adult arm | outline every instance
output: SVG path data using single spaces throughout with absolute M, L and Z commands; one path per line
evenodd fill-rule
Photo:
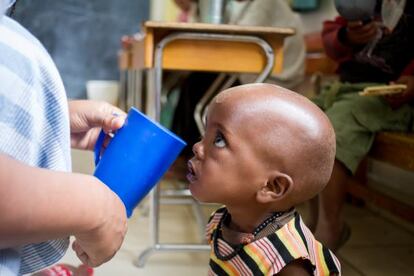
M 395 109 L 400 107 L 405 104 L 412 103 L 414 103 L 414 75 L 402 75 L 395 83 L 408 85 L 407 86 L 407 88 L 405 92 L 397 94 L 386 96 L 385 97 L 385 98 L 391 107 Z
M 338 62 L 342 62 L 351 58 L 355 50 L 368 43 L 374 39 L 379 28 L 378 23 L 374 20 L 365 24 L 360 21 L 347 22 L 343 17 L 338 17 L 332 21 L 331 20 L 323 22 L 322 39 L 326 53 L 329 57 Z
M 75 235 L 76 240 L 73 246 L 81 261 L 91 266 L 97 266 L 109 260 L 120 247 L 126 232 L 126 214 L 124 206 L 117 196 L 95 177 L 87 175 L 59 172 L 27 166 L 1 153 L 0 156 L 0 248 L 4 248 Z

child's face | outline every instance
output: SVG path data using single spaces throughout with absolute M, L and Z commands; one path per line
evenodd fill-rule
M 193 146 L 194 157 L 189 162 L 189 171 L 188 178 L 192 195 L 200 201 L 220 203 L 243 212 L 256 208 L 288 208 L 317 194 L 329 179 L 332 169 L 335 151 L 335 136 L 329 120 L 320 109 L 305 98 L 280 87 L 268 84 L 251 84 L 231 88 L 222 92 L 214 99 L 209 109 L 205 137 Z
M 193 147 L 194 156 L 189 162 L 189 173 L 187 177 L 190 183 L 190 189 L 194 197 L 203 202 L 212 202 L 235 206 L 242 205 L 255 199 L 257 187 L 265 185 L 266 181 L 266 175 L 262 163 L 258 157 L 256 150 L 259 145 L 255 145 L 258 137 L 261 133 L 259 129 L 252 129 L 253 126 L 249 126 L 249 121 L 245 119 L 244 111 L 237 107 L 237 104 L 231 104 L 225 101 L 221 103 L 213 102 L 210 107 L 207 119 L 206 133 L 202 140 L 197 143 Z

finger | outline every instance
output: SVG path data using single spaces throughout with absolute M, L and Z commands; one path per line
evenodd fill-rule
M 76 252 L 77 256 L 82 263 L 88 266 L 93 266 L 90 263 L 88 255 L 87 256 L 86 252 L 82 252 L 84 253 L 77 253 Z
M 83 251 L 83 250 L 76 240 L 72 243 L 72 248 L 75 252 L 75 253 L 79 254 L 77 253 L 81 254 Z
M 402 84 L 408 84 L 408 79 L 402 77 L 400 78 L 396 81 L 395 82 L 395 83 Z
M 105 137 L 104 141 L 102 146 L 103 150 L 106 150 L 107 146 L 108 148 L 109 142 L 110 142 L 112 137 L 110 137 L 109 135 Z
M 372 29 L 368 29 L 364 34 L 366 36 L 372 38 L 376 36 L 378 31 L 378 29 L 376 28 L 370 28 Z
M 373 31 L 376 32 L 378 28 L 378 26 L 376 22 L 375 21 L 371 21 L 371 22 L 366 24 L 362 26 L 361 26 L 360 30 L 363 32 L 369 32 Z
M 82 248 L 75 240 L 72 245 L 73 252 L 74 250 L 76 254 L 80 259 L 81 256 L 86 255 L 85 251 Z
M 360 41 L 366 43 L 371 41 L 375 38 L 376 34 L 376 31 L 373 32 L 369 31 L 370 32 L 362 33 L 359 34 L 355 37 Z
M 102 128 L 106 134 L 111 133 L 116 130 L 122 127 L 125 121 L 125 115 L 110 115 L 112 116 L 107 116 L 103 121 Z
M 88 266 L 93 267 L 97 265 L 95 264 L 94 264 L 89 256 L 76 241 L 72 244 L 72 248 L 75 252 L 80 261 L 84 264 Z
M 112 130 L 116 130 L 120 128 L 124 125 L 126 117 L 123 115 L 116 117 L 112 119 L 111 126 Z
M 376 35 L 378 28 L 376 23 L 368 23 L 370 24 L 359 26 L 357 26 L 352 28 L 348 27 L 348 32 L 352 33 L 352 34 L 360 39 L 366 38 L 370 38 Z
M 124 115 L 126 115 L 126 113 L 121 109 L 115 106 L 112 106 L 112 109 L 111 114 Z
M 352 29 L 354 28 L 358 28 L 362 26 L 363 24 L 363 22 L 361 21 L 350 21 L 349 23 L 348 21 L 347 27 Z
M 94 127 L 94 128 L 88 131 L 86 135 L 85 135 L 83 139 L 86 141 L 87 141 L 87 145 L 86 149 L 91 150 L 93 150 L 95 146 L 97 138 L 98 137 L 100 132 L 101 132 L 101 128 L 99 127 Z
M 90 107 L 88 111 L 88 115 L 86 116 L 89 124 L 89 126 L 93 127 L 96 126 L 102 127 L 104 123 L 105 120 L 109 117 L 114 116 L 113 114 L 121 115 L 125 115 L 125 112 L 117 107 L 114 106 L 106 102 L 98 102 L 90 101 Z
M 355 35 L 364 36 L 369 36 L 377 33 L 378 28 L 374 25 L 370 25 L 372 26 L 364 26 L 357 29 L 354 29 L 353 31 Z

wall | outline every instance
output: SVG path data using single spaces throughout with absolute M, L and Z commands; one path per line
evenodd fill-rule
M 151 20 L 160 21 L 176 21 L 179 13 L 180 11 L 179 9 L 173 0 L 150 0 L 150 18 Z
M 141 22 L 149 18 L 149 0 L 29 0 L 17 2 L 16 10 L 14 18 L 33 33 L 45 46 L 56 63 L 64 82 L 69 98 L 85 98 L 85 82 L 90 79 L 110 79 L 115 80 L 119 79 L 119 75 L 117 63 L 117 52 L 120 47 L 120 40 L 123 34 L 132 34 L 139 31 Z
M 333 20 L 338 14 L 335 7 L 333 0 L 320 0 L 319 8 L 316 11 L 302 12 L 299 13 L 303 23 L 304 33 L 320 32 L 322 29 L 322 25 L 323 21 L 328 20 Z

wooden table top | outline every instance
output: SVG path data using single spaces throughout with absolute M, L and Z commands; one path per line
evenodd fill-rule
M 171 22 L 155 21 L 147 21 L 143 23 L 144 29 L 157 29 L 172 30 L 177 31 L 177 30 L 193 32 L 208 32 L 221 33 L 254 34 L 258 35 L 259 34 L 267 35 L 271 34 L 276 35 L 290 36 L 295 34 L 295 30 L 291 28 L 272 27 L 254 26 L 231 25 L 229 24 L 218 24 L 196 23 Z

